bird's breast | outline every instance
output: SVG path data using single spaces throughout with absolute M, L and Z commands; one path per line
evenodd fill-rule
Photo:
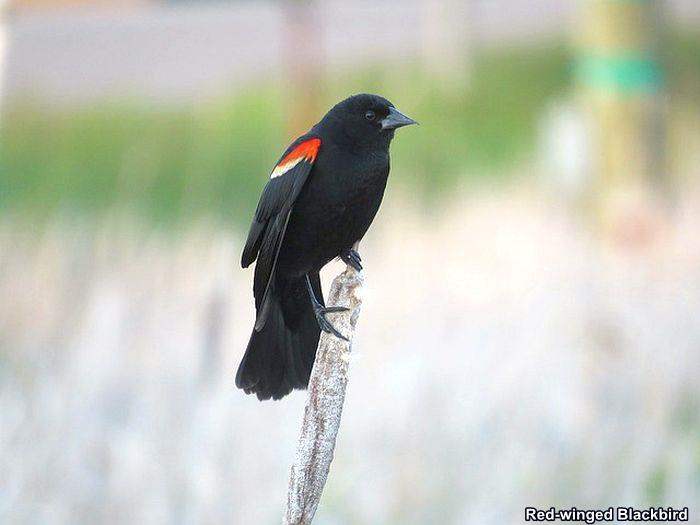
M 319 268 L 361 239 L 369 227 L 381 203 L 389 172 L 388 159 L 382 162 L 382 158 L 366 159 L 349 156 L 340 162 L 326 163 L 319 158 L 293 208 L 280 257 L 282 265 L 290 268 L 297 267 L 300 272 L 306 271 L 310 268 Z

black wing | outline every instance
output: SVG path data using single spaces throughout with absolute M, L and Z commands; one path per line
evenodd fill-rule
M 270 286 L 273 281 L 278 255 L 284 236 L 292 207 L 310 173 L 322 142 L 317 136 L 305 135 L 294 141 L 284 153 L 271 173 L 270 178 L 261 195 L 242 255 L 241 264 L 245 268 L 258 258 L 255 273 L 254 291 L 257 314 L 255 329 L 259 332 L 264 326 L 267 314 L 267 303 L 269 299 Z

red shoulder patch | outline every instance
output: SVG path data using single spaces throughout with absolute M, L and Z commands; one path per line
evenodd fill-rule
M 318 138 L 311 138 L 299 144 L 280 161 L 271 173 L 270 177 L 274 178 L 282 175 L 302 161 L 306 161 L 310 163 L 314 162 L 321 144 L 321 140 Z

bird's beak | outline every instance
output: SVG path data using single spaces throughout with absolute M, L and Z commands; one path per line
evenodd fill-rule
M 410 125 L 418 123 L 409 117 L 405 115 L 393 107 L 389 107 L 389 114 L 384 119 L 380 121 L 382 130 L 392 129 L 391 130 Z

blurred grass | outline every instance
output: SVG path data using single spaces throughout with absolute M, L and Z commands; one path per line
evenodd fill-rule
M 271 162 L 277 158 L 273 153 L 283 141 L 283 118 L 273 90 L 238 93 L 235 98 L 196 110 L 156 111 L 128 103 L 112 104 L 71 113 L 47 113 L 27 105 L 9 110 L 5 116 L 0 141 L 0 209 L 16 211 L 36 217 L 46 217 L 61 211 L 75 211 L 92 215 L 115 205 L 125 206 L 150 220 L 165 224 L 202 213 L 212 213 L 226 220 L 240 221 L 246 216 Z
M 228 99 L 194 107 L 157 110 L 135 102 L 104 102 L 99 106 L 69 113 L 43 111 L 30 103 L 5 108 L 0 135 L 0 211 L 29 215 L 34 220 L 61 212 L 76 212 L 91 217 L 115 206 L 126 208 L 155 223 L 168 225 L 202 215 L 237 224 L 246 224 L 271 167 L 288 142 L 284 95 L 277 87 L 255 86 Z M 539 114 L 552 99 L 565 95 L 570 83 L 570 55 L 565 45 L 555 43 L 532 49 L 503 49 L 480 52 L 470 67 L 468 83 L 460 85 L 438 81 L 415 66 L 369 67 L 361 72 L 337 75 L 325 84 L 320 112 L 348 94 L 365 91 L 382 93 L 421 123 L 421 127 L 401 134 L 392 149 L 394 183 L 404 184 L 429 201 L 477 178 L 498 178 L 534 154 Z M 683 84 L 679 92 L 693 97 L 700 68 L 698 54 L 700 38 L 676 38 L 670 51 L 672 80 Z
M 461 183 L 468 183 L 477 178 L 502 176 L 534 151 L 539 114 L 552 99 L 563 95 L 569 86 L 568 55 L 565 46 L 555 45 L 549 47 L 530 50 L 497 51 L 478 56 L 471 70 L 469 88 L 445 93 L 440 91 L 440 84 L 425 78 L 420 89 L 424 95 L 417 102 L 415 112 L 427 122 L 420 132 L 396 141 L 394 149 L 397 168 L 427 197 L 440 196 Z

